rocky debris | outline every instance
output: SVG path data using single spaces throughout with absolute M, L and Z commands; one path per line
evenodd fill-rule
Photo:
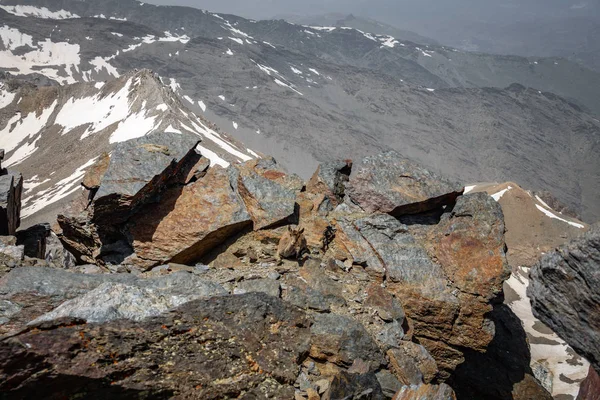
M 313 193 L 321 193 L 325 194 L 329 202 L 327 211 L 330 211 L 338 205 L 342 203 L 345 196 L 345 192 L 346 184 L 349 180 L 353 164 L 351 160 L 337 160 L 320 164 L 311 178 L 307 183 L 306 191 Z
M 456 396 L 452 388 L 445 384 L 437 385 L 426 385 L 422 384 L 420 385 L 413 385 L 404 387 L 394 396 L 393 400 L 456 400 Z
M 205 169 L 200 159 L 182 166 L 178 174 L 172 174 L 158 194 L 134 210 L 125 221 L 111 225 L 92 221 L 96 204 L 82 197 L 60 221 L 62 240 L 77 251 L 78 262 L 98 264 L 73 267 L 77 273 L 52 268 L 17 268 L 0 280 L 0 301 L 5 302 L 1 333 L 10 333 L 15 340 L 34 331 L 69 342 L 77 328 L 88 339 L 103 347 L 94 357 L 110 354 L 112 337 L 122 338 L 114 353 L 120 355 L 126 347 L 152 349 L 146 358 L 127 361 L 132 366 L 125 375 L 119 363 L 136 357 L 133 349 L 106 370 L 107 363 L 92 365 L 85 354 L 75 356 L 86 360 L 86 369 L 75 371 L 36 348 L 36 357 L 51 366 L 52 374 L 92 379 L 101 394 L 106 381 L 115 383 L 117 390 L 138 390 L 184 396 L 190 381 L 201 395 L 223 396 L 224 384 L 232 387 L 227 396 L 265 392 L 277 397 L 302 399 L 389 398 L 395 395 L 454 398 L 441 383 L 447 381 L 458 386 L 471 383 L 462 375 L 458 381 L 457 366 L 487 351 L 494 338 L 496 321 L 488 315 L 502 298 L 502 281 L 507 278 L 502 217 L 498 204 L 483 194 L 454 197 L 451 202 L 401 220 L 387 213 L 369 213 L 355 205 L 340 187 L 350 173 L 348 163 L 322 166 L 306 189 L 296 177 L 283 173 L 271 159 L 253 160 L 243 164 Z M 241 325 L 262 340 L 270 340 L 270 335 L 301 337 L 302 349 L 283 342 L 269 349 L 266 368 L 251 351 L 262 351 L 246 340 Z M 194 335 L 198 332 L 228 332 L 227 339 L 183 344 L 172 337 L 165 319 L 173 317 L 184 325 L 178 335 Z M 234 366 L 246 359 L 244 369 L 230 370 L 215 378 L 213 371 L 185 375 L 213 357 L 231 358 Z M 215 312 L 204 322 L 198 309 L 188 317 L 185 308 L 200 302 L 204 308 L 213 303 L 230 304 L 220 311 L 233 313 L 220 319 Z M 274 371 L 273 361 L 286 348 L 284 357 L 297 354 L 278 379 L 270 372 L 256 376 L 255 371 Z M 176 343 L 178 354 L 158 366 L 142 364 L 156 359 L 164 343 Z M 280 307 L 299 316 L 293 321 L 271 315 L 268 307 Z M 257 314 L 270 321 L 255 328 L 247 317 Z M 185 361 L 179 350 L 203 353 Z M 33 387 L 21 380 L 11 387 L 23 391 Z M 147 332 L 134 337 L 132 321 Z M 32 370 L 31 385 L 46 376 Z M 159 345 L 154 337 L 159 326 L 164 332 Z M 144 379 L 149 370 L 155 371 L 152 379 Z M 160 379 L 168 375 L 186 378 Z M 411 197 L 408 186 L 403 195 Z
M 265 158 L 249 161 L 234 168 L 229 169 L 231 184 L 242 199 L 254 223 L 254 230 L 263 229 L 293 222 L 296 203 L 296 194 L 304 185 L 298 177 L 288 175 L 278 167 L 274 159 L 270 158 Z
M 290 258 L 295 257 L 299 259 L 302 255 L 307 249 L 307 244 L 306 239 L 304 236 L 304 228 L 293 228 L 289 225 L 287 229 L 283 234 L 279 242 L 277 252 L 278 256 L 285 258 Z
M 120 143 L 113 150 L 108 168 L 102 177 L 94 202 L 93 220 L 98 224 L 113 225 L 124 222 L 140 207 L 145 204 L 156 201 L 159 194 L 165 189 L 167 185 L 186 165 L 193 166 L 201 156 L 194 149 L 201 140 L 197 135 L 189 134 L 181 134 L 164 132 L 159 134 L 152 134 Z M 103 165 L 102 162 L 98 168 L 100 170 Z
M 192 398 L 213 399 L 246 395 L 252 397 L 293 398 L 295 390 L 293 384 L 299 372 L 299 364 L 309 345 L 309 322 L 301 312 L 277 299 L 261 294 L 245 294 L 190 302 L 171 312 L 139 322 L 123 320 L 98 325 L 82 324 L 80 320 L 66 319 L 42 323 L 0 342 L 0 390 L 20 398 L 32 397 L 43 386 L 56 397 L 71 397 L 93 391 L 95 396 L 109 395 L 118 396 L 145 395 L 154 398 L 178 396 Z M 59 354 L 76 357 L 55 357 Z
M 0 235 L 14 235 L 20 224 L 21 202 L 21 198 L 23 187 L 23 178 L 21 174 L 10 170 L 0 169 Z M 0 161 L 2 160 L 4 151 L 2 150 Z
M 600 371 L 600 315 L 597 311 L 600 306 L 600 225 L 596 224 L 586 234 L 546 255 L 530 271 L 531 282 L 527 292 L 531 300 L 534 315 L 570 344 L 576 352 L 588 359 L 597 372 Z
M 356 175 L 352 177 L 346 188 L 346 194 L 357 204 L 366 211 L 372 213 L 377 212 L 388 213 L 394 216 L 422 213 L 453 203 L 463 190 L 463 186 L 448 181 L 425 169 L 394 151 L 364 158 L 361 167 Z

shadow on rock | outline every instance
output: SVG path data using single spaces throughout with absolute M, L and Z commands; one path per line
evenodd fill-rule
M 517 316 L 504 303 L 495 306 L 489 317 L 495 324 L 497 331 L 485 354 L 467 349 L 464 350 L 465 360 L 456 370 L 449 383 L 454 389 L 458 399 L 520 400 L 533 399 L 546 399 L 551 400 L 552 396 L 539 384 L 533 376 L 529 363 L 531 357 L 525 332 Z

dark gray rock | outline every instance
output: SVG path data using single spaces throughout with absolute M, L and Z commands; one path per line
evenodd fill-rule
M 375 373 L 359 374 L 353 374 L 343 371 L 336 375 L 331 383 L 329 388 L 324 394 L 322 400 L 358 400 L 362 399 L 375 400 L 381 400 L 385 399 L 381 386 Z
M 315 193 L 324 193 L 329 199 L 328 205 L 332 207 L 326 211 L 329 211 L 342 202 L 345 195 L 345 185 L 349 180 L 353 165 L 351 160 L 336 160 L 325 162 L 320 164 L 310 180 L 307 184 L 307 191 Z
M 21 174 L 11 171 L 2 170 L 0 178 L 0 235 L 14 235 L 20 224 L 21 200 L 23 185 L 23 178 Z
M 394 397 L 394 396 L 403 386 L 393 374 L 387 370 L 382 370 L 378 372 L 377 371 L 376 376 L 381 387 L 384 397 L 390 399 Z
M 330 304 L 334 304 L 339 303 L 339 299 L 335 297 L 323 295 L 322 293 L 309 287 L 301 288 L 294 286 L 287 286 L 282 298 L 287 302 L 305 310 L 312 310 L 320 312 L 326 312 L 330 310 Z
M 384 262 L 387 278 L 395 282 L 405 282 L 417 284 L 428 282 L 432 290 L 441 289 L 446 286 L 445 276 L 441 267 L 432 261 L 426 251 L 414 238 L 408 231 L 406 226 L 393 217 L 385 214 L 379 214 L 356 220 L 355 225 L 360 233 L 370 244 L 373 250 L 377 252 L 380 260 Z
M 600 224 L 596 224 L 583 236 L 543 256 L 538 264 L 533 267 L 530 273 L 530 284 L 528 291 L 534 314 L 538 318 L 566 341 L 579 354 L 587 358 L 598 372 L 600 372 L 600 306 Z
M 17 240 L 17 245 L 23 245 L 24 247 L 25 255 L 32 258 L 45 259 L 46 253 L 47 239 L 51 232 L 50 225 L 51 224 L 46 223 L 35 225 L 25 230 L 18 231 L 16 234 Z
M 357 360 L 368 363 L 369 371 L 374 371 L 378 369 L 380 365 L 384 364 L 385 360 L 379 348 L 365 329 L 362 324 L 350 318 L 335 314 L 318 314 L 314 316 L 314 323 L 311 327 L 312 343 L 310 354 L 315 359 L 327 360 L 342 366 L 350 367 Z
M 187 165 L 191 169 L 201 157 L 194 149 L 200 141 L 200 137 L 192 134 L 180 134 L 163 132 L 145 136 L 117 144 L 111 156 L 109 168 L 101 179 L 100 186 L 94 200 L 94 221 L 101 224 L 114 225 L 124 221 L 142 205 L 155 201 L 158 194 L 164 190 L 169 182 L 174 180 L 178 174 L 187 175 L 188 171 L 181 170 Z
M 46 239 L 46 247 L 45 260 L 51 264 L 55 266 L 64 268 L 69 269 L 75 267 L 76 263 L 75 257 L 68 251 L 64 247 L 62 243 L 58 237 L 55 233 L 51 231 L 49 235 Z
M 463 191 L 463 186 L 457 183 L 451 182 L 427 170 L 421 166 L 405 158 L 395 151 L 389 152 L 365 158 L 357 174 L 351 179 L 346 188 L 346 192 L 354 202 L 361 206 L 367 212 L 377 212 L 388 213 L 395 216 L 420 213 L 436 209 L 442 206 L 452 204 Z
M 285 173 L 272 158 L 253 160 L 228 169 L 232 188 L 236 190 L 237 195 L 242 199 L 248 212 L 252 218 L 255 230 L 263 229 L 290 222 L 295 213 L 296 203 L 296 191 L 301 188 L 295 187 L 296 178 Z
M 274 297 L 280 297 L 280 285 L 277 281 L 270 279 L 256 279 L 254 280 L 246 280 L 239 282 L 233 292 L 235 294 L 242 294 L 256 292 L 262 292 Z

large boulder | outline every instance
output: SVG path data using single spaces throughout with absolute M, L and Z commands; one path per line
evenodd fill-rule
M 130 261 L 146 267 L 172 262 L 184 264 L 195 261 L 217 245 L 222 243 L 234 234 L 252 227 L 252 220 L 244 204 L 233 189 L 229 179 L 229 170 L 213 166 L 203 178 L 189 185 L 182 187 L 174 187 L 163 193 L 161 202 L 148 205 L 140 210 L 138 214 L 128 225 L 128 230 L 131 237 L 135 258 Z
M 419 165 L 403 157 L 394 151 L 367 157 L 362 162 L 362 166 L 346 186 L 346 194 L 364 210 L 371 213 L 378 212 L 387 213 L 396 216 L 426 212 L 453 203 L 463 191 L 462 185 L 451 182 L 425 169 Z
M 18 334 L 0 341 L 0 390 L 14 398 L 32 398 L 41 396 L 52 399 L 81 397 L 92 398 L 168 398 L 173 397 L 211 399 L 247 397 L 252 398 L 294 398 L 294 383 L 300 371 L 300 364 L 308 350 L 310 337 L 309 321 L 303 313 L 293 306 L 285 305 L 281 300 L 262 294 L 253 293 L 243 295 L 218 297 L 190 302 L 168 313 L 139 322 L 126 320 L 115 321 L 102 324 L 84 324 L 81 320 L 65 318 L 38 324 Z
M 547 325 L 573 347 L 575 351 L 589 360 L 596 371 L 600 371 L 600 293 L 600 224 L 596 224 L 586 234 L 546 255 L 532 269 L 530 273 L 531 282 L 527 292 L 531 300 L 534 315 Z
M 200 141 L 199 136 L 186 133 L 182 134 L 163 132 L 145 136 L 117 144 L 111 155 L 109 165 L 101 180 L 94 202 L 93 220 L 97 223 L 107 225 L 115 225 L 126 221 L 142 205 L 155 201 L 159 193 L 166 189 L 167 185 L 180 173 L 185 174 L 182 179 L 186 177 L 189 169 L 195 165 L 201 156 L 195 149 Z M 93 182 L 87 184 L 91 186 L 97 183 Z M 104 165 L 100 163 L 99 170 Z
M 17 245 L 23 245 L 24 247 L 25 255 L 29 257 L 41 259 L 45 259 L 46 253 L 47 239 L 50 235 L 51 229 L 49 223 L 35 225 L 27 229 L 16 232 L 17 241 Z
M 302 189 L 303 183 L 299 178 L 287 174 L 279 168 L 273 158 L 251 160 L 241 165 L 229 168 L 231 184 L 243 201 L 247 210 L 253 221 L 255 230 L 264 229 L 279 225 L 293 222 L 292 218 L 295 214 L 296 200 L 296 193 Z

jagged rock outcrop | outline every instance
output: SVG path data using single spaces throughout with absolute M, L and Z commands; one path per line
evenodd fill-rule
M 21 198 L 23 187 L 23 178 L 21 174 L 10 170 L 0 169 L 0 235 L 14 235 L 20 224 L 21 202 Z M 2 157 L 5 155 L 2 149 Z
M 99 187 L 94 199 L 93 221 L 102 225 L 114 225 L 124 222 L 143 205 L 155 201 L 157 197 L 178 174 L 188 165 L 188 169 L 195 164 L 201 156 L 194 150 L 201 140 L 197 135 L 164 132 L 160 134 L 149 135 L 123 142 L 116 146 L 110 158 L 110 163 L 100 182 Z M 98 169 L 105 163 L 101 160 Z M 187 176 L 187 170 L 183 173 Z
M 346 190 L 346 194 L 366 211 L 371 213 L 376 212 L 388 213 L 394 216 L 420 213 L 433 210 L 442 206 L 453 203 L 463 190 L 462 186 L 444 179 L 403 157 L 394 151 L 365 158 L 356 176 L 351 178 Z
M 540 261 L 531 271 L 531 283 L 527 292 L 531 300 L 534 314 L 573 347 L 576 352 L 588 359 L 597 372 L 600 371 L 600 315 L 597 311 L 600 306 L 600 225 L 596 224 L 585 234 L 573 241 L 542 257 Z

